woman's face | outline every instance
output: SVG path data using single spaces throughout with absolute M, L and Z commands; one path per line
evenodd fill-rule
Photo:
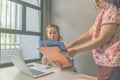
M 106 3 L 105 0 L 93 0 L 94 3 L 97 9 L 103 9 L 104 8 Z
M 47 34 L 48 38 L 52 40 L 56 40 L 57 42 L 59 35 L 59 34 L 56 28 L 52 27 L 51 28 L 47 28 Z

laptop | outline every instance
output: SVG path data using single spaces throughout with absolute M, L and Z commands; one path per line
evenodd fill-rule
M 48 47 L 52 47 L 55 46 L 59 47 L 62 52 L 67 52 L 67 49 L 64 43 L 62 42 L 51 40 L 42 40 L 44 41 L 40 41 L 40 43 L 39 47 L 45 47 L 46 44 Z
M 39 67 L 32 66 L 30 67 L 27 66 L 22 58 L 17 56 L 11 56 L 10 54 L 9 58 L 13 64 L 17 67 L 19 71 L 25 74 L 32 76 L 36 78 L 36 77 L 40 77 L 53 73 L 53 71 L 49 70 L 39 66 Z

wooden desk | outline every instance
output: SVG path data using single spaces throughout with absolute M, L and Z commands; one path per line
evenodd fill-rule
M 82 74 L 75 73 L 70 71 L 62 70 L 62 71 L 58 69 L 53 69 L 55 72 L 52 74 L 47 75 L 43 77 L 35 78 L 34 78 L 30 76 L 28 76 L 24 74 L 19 72 L 16 67 L 10 67 L 6 68 L 1 68 L 0 71 L 0 80 L 97 80 L 97 78 L 95 77 L 90 76 Z

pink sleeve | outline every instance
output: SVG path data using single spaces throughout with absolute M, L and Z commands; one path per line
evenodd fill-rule
M 102 18 L 102 24 L 115 23 L 120 24 L 120 9 L 117 8 L 113 6 L 110 6 L 105 12 Z

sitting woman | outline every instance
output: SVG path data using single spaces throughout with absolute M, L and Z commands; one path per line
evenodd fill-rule
M 56 25 L 50 24 L 52 25 L 48 25 L 46 29 L 46 32 L 48 40 L 50 40 L 62 42 L 66 45 L 69 44 L 67 42 L 63 40 L 63 39 L 60 35 L 60 31 L 58 26 Z M 64 67 L 66 70 L 66 66 L 65 68 L 63 65 L 61 65 L 61 63 L 56 61 L 55 64 L 51 64 L 48 59 L 44 56 L 43 55 L 42 61 L 41 61 L 43 65 L 53 65 L 57 67 L 63 69 Z M 70 67 L 70 70 L 75 71 L 75 69 L 72 65 L 72 67 Z M 71 58 L 69 57 L 67 56 L 67 58 Z M 72 60 L 73 62 L 73 59 Z M 67 69 L 68 69 L 69 68 L 67 68 Z

